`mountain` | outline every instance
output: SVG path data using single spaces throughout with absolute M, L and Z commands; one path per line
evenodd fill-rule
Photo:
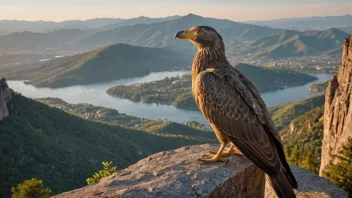
M 115 18 L 97 18 L 85 20 L 70 20 L 61 22 L 47 21 L 38 21 L 4 20 L 0 20 L 0 35 L 5 35 L 10 34 L 16 32 L 22 32 L 26 31 L 38 33 L 46 33 L 62 29 L 78 29 L 82 30 L 95 29 L 100 29 L 104 30 L 113 29 L 117 27 L 125 26 L 129 26 L 137 24 L 149 24 L 178 18 L 179 16 L 171 16 L 163 18 L 153 18 L 141 16 L 140 17 L 127 19 Z
M 269 109 L 269 113 L 271 114 L 272 118 L 273 121 L 278 130 L 280 130 L 285 127 L 288 126 L 293 119 L 300 116 L 313 109 L 324 105 L 325 99 L 324 100 L 324 95 L 318 95 L 320 96 L 315 96 L 304 100 L 296 101 L 288 103 L 275 106 Z
M 38 51 L 42 52 L 55 50 L 56 52 L 65 51 L 75 51 L 77 52 L 91 50 L 100 47 L 111 45 L 118 43 L 124 43 L 138 46 L 167 48 L 184 52 L 195 52 L 192 45 L 188 42 L 174 42 L 174 36 L 178 31 L 198 25 L 208 25 L 217 29 L 223 36 L 228 45 L 233 45 L 247 41 L 251 41 L 262 36 L 268 36 L 281 30 L 253 25 L 240 23 L 222 19 L 206 18 L 191 14 L 185 16 L 161 22 L 149 24 L 142 24 L 130 25 L 108 30 L 101 30 L 97 29 L 91 30 L 63 30 L 47 33 L 35 33 L 29 32 L 15 33 L 8 35 L 0 36 L 0 53 L 29 51 L 33 52 Z M 77 34 L 73 34 L 72 31 L 77 32 Z
M 82 37 L 92 34 L 95 31 L 91 30 L 67 29 L 63 29 L 47 33 L 36 33 L 25 31 L 26 32 L 13 33 L 6 35 L 0 36 L 0 53 L 8 53 L 12 52 L 31 53 L 35 52 L 38 53 L 60 53 L 60 51 L 69 52 L 71 53 L 84 50 L 84 48 L 78 46 L 72 49 L 72 44 L 76 42 Z
M 164 49 L 139 47 L 123 44 L 117 44 L 88 52 L 66 57 L 58 58 L 43 62 L 38 62 L 30 66 L 16 70 L 12 70 L 2 75 L 4 75 L 12 79 L 26 79 L 30 80 L 29 83 L 39 87 L 61 87 L 80 84 L 86 84 L 102 82 L 146 75 L 152 71 L 160 71 L 184 68 L 190 61 L 190 60 L 174 52 Z
M 348 33 L 352 34 L 352 26 L 350 26 L 341 28 L 339 29 Z
M 101 27 L 98 29 L 103 30 L 107 30 L 114 29 L 118 27 L 128 26 L 132 26 L 138 24 L 149 24 L 161 22 L 171 20 L 172 20 L 182 17 L 177 15 L 176 15 L 174 16 L 170 16 L 163 18 L 153 18 L 142 16 L 136 18 L 126 19 L 125 19 L 113 24 L 109 24 Z
M 9 114 L 0 117 L 0 197 L 10 197 L 11 187 L 33 177 L 42 179 L 47 187 L 52 189 L 56 193 L 84 186 L 86 178 L 99 170 L 102 161 L 112 161 L 118 168 L 122 169 L 155 152 L 177 148 L 181 146 L 199 144 L 208 141 L 184 137 L 193 134 L 197 136 L 204 134 L 204 137 L 213 137 L 213 134 L 175 123 L 165 123 L 161 126 L 157 126 L 148 132 L 122 127 L 115 125 L 92 121 L 75 116 L 58 109 L 50 107 L 39 102 L 29 99 L 11 91 L 8 87 L 5 80 L 0 80 L 0 107 L 1 113 L 6 108 Z M 121 114 L 121 122 L 124 119 Z M 174 135 L 174 131 L 179 131 Z
M 343 40 L 348 37 L 348 33 L 342 31 L 334 28 L 323 31 L 313 31 L 313 30 L 301 32 L 293 30 L 288 30 L 284 31 L 268 36 L 259 38 L 255 40 L 250 42 L 244 43 L 229 50 L 231 54 L 231 52 L 235 54 L 250 54 L 254 56 L 267 56 L 273 58 L 287 57 L 294 56 L 310 56 L 326 54 L 327 55 L 335 55 L 340 53 L 342 49 Z
M 22 32 L 26 31 L 38 33 L 46 33 L 62 29 L 78 29 L 83 30 L 100 28 L 111 24 L 115 24 L 119 22 L 124 21 L 124 19 L 114 18 L 95 18 L 97 19 L 92 19 L 81 21 L 83 20 L 72 20 L 60 22 L 48 21 L 31 21 L 9 20 L 0 20 L 0 35 L 4 35 L 16 32 Z
M 323 134 L 323 119 L 324 109 L 322 105 L 309 111 L 300 116 L 296 117 L 290 122 L 289 126 L 287 126 L 280 131 L 280 134 L 288 162 L 291 164 L 297 165 L 315 173 L 319 172 Z
M 188 49 L 187 51 L 195 51 L 189 42 L 175 42 L 174 37 L 175 33 L 181 30 L 199 25 L 208 25 L 218 30 L 225 40 L 226 43 L 231 44 L 241 43 L 245 41 L 253 40 L 261 36 L 270 35 L 280 30 L 253 25 L 234 22 L 229 20 L 221 19 L 207 18 L 192 14 L 190 14 L 176 19 L 158 23 L 148 24 L 141 24 L 125 27 L 121 27 L 111 30 L 98 32 L 87 38 L 83 39 L 78 42 L 78 45 L 87 45 L 96 46 L 107 45 L 119 42 L 140 46 L 157 47 L 165 47 L 171 49 L 177 49 L 181 51 Z
M 289 70 L 272 69 L 270 68 L 260 67 L 252 65 L 241 63 L 233 66 L 238 70 L 250 80 L 253 82 L 260 92 L 266 92 L 284 88 L 297 86 L 306 84 L 307 83 L 313 81 L 317 79 L 316 77 L 310 75 Z
M 319 173 L 321 176 L 330 162 L 335 163 L 337 162 L 334 156 L 338 155 L 343 145 L 347 144 L 349 138 L 352 138 L 352 118 L 351 114 L 352 110 L 352 44 L 352 35 L 345 40 L 342 55 L 342 63 L 338 71 L 338 75 L 333 77 L 326 90 L 325 96 L 326 100 L 325 99 L 324 126 L 321 165 Z
M 305 30 L 325 30 L 331 28 L 339 28 L 343 27 L 350 26 L 352 25 L 352 15 L 346 14 L 348 15 L 340 16 L 336 16 L 316 17 L 294 18 L 278 19 L 259 21 L 246 21 L 246 23 L 250 23 L 251 24 L 267 26 L 275 28 L 304 31 Z
M 296 101 L 276 106 L 269 109 L 271 115 L 275 125 L 280 132 L 287 159 L 290 164 L 295 164 L 318 174 L 320 165 L 322 140 L 323 136 L 323 123 L 324 105 L 325 99 L 324 95 L 319 95 L 304 100 Z

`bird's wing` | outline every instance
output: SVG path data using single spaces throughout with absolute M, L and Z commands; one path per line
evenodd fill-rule
M 242 83 L 239 75 L 236 71 L 231 69 L 221 70 L 215 70 L 202 71 L 196 78 L 196 88 L 195 92 L 196 100 L 201 110 L 207 119 L 221 131 L 227 135 L 241 152 L 262 170 L 268 174 L 275 174 L 281 165 L 275 141 L 272 134 L 265 129 L 265 124 L 268 119 L 265 111 L 262 107 L 261 101 L 258 101 L 258 97 L 253 96 L 246 86 Z M 258 90 L 251 90 L 256 92 Z
M 253 83 L 249 81 L 246 77 L 237 70 L 235 68 L 232 70 L 236 71 L 234 75 L 236 75 L 237 74 L 240 81 L 247 89 L 252 95 L 253 98 L 255 98 L 257 103 L 261 108 L 263 116 L 263 118 L 265 121 L 264 128 L 265 126 L 266 131 L 267 131 L 273 134 L 277 141 L 281 143 L 281 139 L 277 130 L 272 120 L 265 104 L 263 100 L 260 95 L 259 91 L 257 89 L 253 84 Z M 224 72 L 219 72 L 218 76 L 222 76 Z M 236 87 L 236 83 L 235 85 L 234 82 L 231 85 L 234 87 Z M 232 72 L 229 73 L 233 73 L 233 71 Z

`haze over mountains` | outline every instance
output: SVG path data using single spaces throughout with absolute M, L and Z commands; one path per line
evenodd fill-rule
M 347 27 L 341 28 L 341 30 L 349 33 L 352 34 L 352 25 Z
M 348 35 L 345 31 L 349 31 L 348 22 L 344 23 L 345 29 L 340 30 L 335 28 L 322 31 L 299 31 L 279 29 L 263 26 L 240 23 L 224 19 L 207 18 L 192 14 L 180 17 L 174 16 L 163 18 L 152 18 L 142 17 L 124 20 L 118 19 L 95 19 L 84 21 L 78 21 L 77 24 L 84 24 L 90 28 L 80 28 L 80 25 L 74 27 L 77 29 L 62 29 L 44 33 L 36 33 L 27 31 L 0 36 L 0 53 L 23 53 L 70 54 L 94 49 L 118 43 L 124 43 L 132 45 L 146 47 L 167 48 L 184 54 L 195 53 L 195 50 L 189 42 L 174 42 L 174 34 L 180 30 L 192 27 L 198 25 L 207 25 L 215 28 L 222 34 L 229 55 L 244 54 L 250 54 L 256 56 L 266 56 L 273 58 L 292 56 L 325 54 L 334 55 L 340 51 L 343 39 Z M 63 26 L 69 24 L 75 24 L 75 21 L 67 21 L 69 22 L 54 23 Z M 332 23 L 328 23 L 327 27 L 334 27 Z M 303 21 L 309 21 L 309 19 L 302 18 Z M 343 18 L 349 18 L 351 15 L 347 15 Z M 332 22 L 336 18 L 332 17 Z
M 281 30 L 270 28 L 247 24 L 232 22 L 234 21 L 209 18 L 206 18 L 191 14 L 179 18 L 162 22 L 149 24 L 139 24 L 131 26 L 124 26 L 109 30 L 60 30 L 48 33 L 36 33 L 28 32 L 14 33 L 7 35 L 0 36 L 0 53 L 11 52 L 20 52 L 47 51 L 51 52 L 56 51 L 85 51 L 118 43 L 123 43 L 146 47 L 155 47 L 170 48 L 181 51 L 194 51 L 191 44 L 187 42 L 174 42 L 174 34 L 180 30 L 202 24 L 211 26 L 217 29 L 223 36 L 226 42 L 230 44 L 237 44 L 253 40 L 261 36 L 268 36 Z
M 62 29 L 78 29 L 82 30 L 95 29 L 103 28 L 101 29 L 110 29 L 115 28 L 121 26 L 128 26 L 138 24 L 148 24 L 177 18 L 180 16 L 173 16 L 162 18 L 151 18 L 142 16 L 135 18 L 128 19 L 114 18 L 100 18 L 85 20 L 84 21 L 80 20 L 72 20 L 60 22 L 46 21 L 30 21 L 8 20 L 0 20 L 0 35 L 4 35 L 9 34 L 15 32 L 19 32 L 28 31 L 36 33 L 45 33 L 54 31 Z
M 259 38 L 254 41 L 245 43 L 235 47 L 231 50 L 233 54 L 250 54 L 254 56 L 269 56 L 273 58 L 296 56 L 328 55 L 333 55 L 340 54 L 342 50 L 342 46 L 344 39 L 348 37 L 349 34 L 338 29 L 334 28 L 323 31 L 310 30 L 302 32 L 293 30 L 288 30 L 277 33 L 272 35 Z
M 343 28 L 352 25 L 352 15 L 348 14 L 347 15 L 339 16 L 314 17 L 294 18 L 288 18 L 268 20 L 264 20 L 260 21 L 261 20 L 253 21 L 245 21 L 245 23 L 267 26 L 274 28 L 279 28 L 283 29 L 303 31 L 306 30 L 325 30 L 331 28 Z

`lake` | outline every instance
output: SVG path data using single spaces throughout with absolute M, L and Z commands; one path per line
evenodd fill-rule
M 204 123 L 208 125 L 202 114 L 198 111 L 179 109 L 171 105 L 148 104 L 140 102 L 135 102 L 125 99 L 115 98 L 104 93 L 109 88 L 116 85 L 127 85 L 147 82 L 164 79 L 166 77 L 175 77 L 190 73 L 189 69 L 184 71 L 158 72 L 153 72 L 146 76 L 112 81 L 104 83 L 100 83 L 87 85 L 80 85 L 62 88 L 37 88 L 31 85 L 24 84 L 23 81 L 8 81 L 9 87 L 23 95 L 32 98 L 56 97 L 60 98 L 69 103 L 75 104 L 80 103 L 86 103 L 115 109 L 122 113 L 143 118 L 156 120 L 160 119 L 165 120 L 165 119 L 181 123 L 193 120 Z M 278 90 L 264 93 L 261 94 L 268 107 L 270 107 L 292 101 L 304 99 L 318 94 L 309 91 L 309 88 L 312 84 L 324 82 L 331 78 L 331 74 L 311 74 L 319 79 L 305 85 Z

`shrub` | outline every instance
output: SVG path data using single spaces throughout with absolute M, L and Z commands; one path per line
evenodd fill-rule
M 12 190 L 12 198 L 48 198 L 52 195 L 52 191 L 48 188 L 44 189 L 43 181 L 36 178 L 33 178 L 29 180 L 25 180 L 23 184 L 18 184 L 18 186 L 16 187 L 12 187 L 11 192 Z
M 108 162 L 102 162 L 103 168 L 103 170 L 101 170 L 97 173 L 93 174 L 93 176 L 92 178 L 88 178 L 86 181 L 87 184 L 99 183 L 99 182 L 102 178 L 110 175 L 115 172 L 116 172 L 116 166 L 110 168 L 111 164 L 112 166 L 112 161 Z

